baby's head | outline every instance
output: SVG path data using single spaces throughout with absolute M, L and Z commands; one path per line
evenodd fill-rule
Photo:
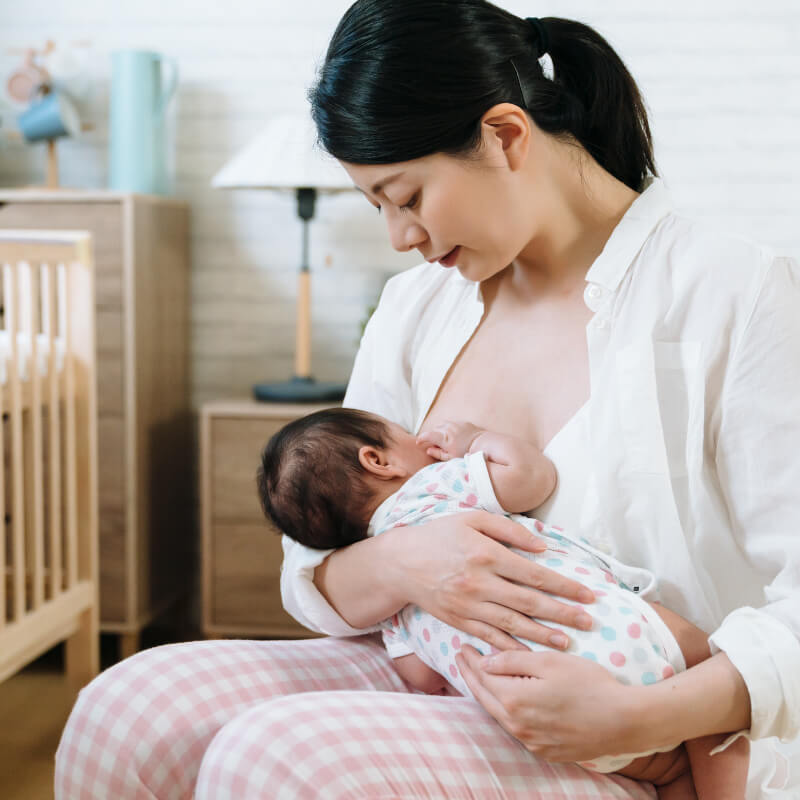
M 415 437 L 400 426 L 377 415 L 352 409 L 331 408 L 294 420 L 273 435 L 263 450 L 257 474 L 258 490 L 263 511 L 283 533 L 307 546 L 322 549 L 341 547 L 366 538 L 369 521 L 378 506 L 421 468 L 436 461 L 425 452 L 426 445 L 417 445 Z

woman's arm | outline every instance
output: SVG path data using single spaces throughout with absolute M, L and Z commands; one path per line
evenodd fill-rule
M 584 586 L 509 550 L 503 543 L 532 552 L 544 551 L 546 545 L 526 528 L 504 516 L 483 511 L 452 514 L 423 525 L 397 528 L 334 552 L 315 570 L 313 583 L 332 609 L 353 626 L 362 627 L 379 622 L 409 603 L 416 603 L 434 616 L 501 649 L 525 647 L 511 637 L 509 633 L 555 647 L 568 647 L 567 638 L 530 618 L 558 621 L 573 628 L 590 629 L 593 620 L 580 608 L 561 603 L 550 594 L 590 604 L 595 595 Z M 551 635 L 562 638 L 551 641 Z
M 723 653 L 667 680 L 643 687 L 622 686 L 603 666 L 582 658 L 557 652 L 507 651 L 486 658 L 465 644 L 456 658 L 458 667 L 477 700 L 512 735 L 533 752 L 550 761 L 588 761 L 605 754 L 635 752 L 676 745 L 685 740 L 709 734 L 740 730 L 750 725 L 749 696 L 742 677 Z

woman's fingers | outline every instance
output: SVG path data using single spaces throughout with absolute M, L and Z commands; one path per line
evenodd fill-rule
M 588 587 L 557 572 L 528 559 L 520 554 L 506 551 L 497 567 L 497 573 L 503 577 L 530 588 L 553 595 L 583 603 L 593 603 L 595 598 L 594 594 Z M 537 609 L 532 608 L 519 609 L 542 617 Z M 556 621 L 563 621 L 562 617 L 552 617 L 548 615 L 544 618 Z
M 509 719 L 505 707 L 486 684 L 487 674 L 479 666 L 480 655 L 468 645 L 464 645 L 455 657 L 457 667 L 477 702 L 507 730 L 509 726 Z
M 476 619 L 469 619 L 462 622 L 458 627 L 466 633 L 470 634 L 484 641 L 495 651 L 517 650 L 529 652 L 529 648 L 506 633 L 501 629 Z
M 481 618 L 489 621 L 491 625 L 512 636 L 536 642 L 545 646 L 563 650 L 569 646 L 570 639 L 568 633 L 548 626 L 547 623 L 553 621 L 566 627 L 589 631 L 593 625 L 593 619 L 588 615 L 580 616 L 584 613 L 555 602 L 554 609 L 532 615 L 518 612 L 512 607 L 495 603 L 487 602 L 481 605 Z M 564 614 L 561 608 L 566 608 L 568 613 Z M 547 598 L 543 598 L 543 606 L 545 606 Z M 550 615 L 559 618 L 552 620 Z
M 475 530 L 495 540 L 529 552 L 543 552 L 547 547 L 546 543 L 540 538 L 531 533 L 525 526 L 502 515 L 484 511 L 475 511 L 465 515 L 465 521 Z

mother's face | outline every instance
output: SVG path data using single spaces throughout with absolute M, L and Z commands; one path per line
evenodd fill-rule
M 450 254 L 443 266 L 457 266 L 464 278 L 477 282 L 489 278 L 509 265 L 531 239 L 535 214 L 529 203 L 530 193 L 523 191 L 520 169 L 515 169 L 502 140 L 494 137 L 490 127 L 480 155 L 472 159 L 464 159 L 438 153 L 406 162 L 384 165 L 361 165 L 343 162 L 344 167 L 371 204 L 379 209 L 386 221 L 392 246 L 401 252 L 417 249 L 424 259 L 434 263 Z M 512 148 L 520 143 L 511 142 Z

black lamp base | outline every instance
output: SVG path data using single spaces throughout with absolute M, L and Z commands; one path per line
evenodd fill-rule
M 303 377 L 293 376 L 291 380 L 277 383 L 262 383 L 253 385 L 253 394 L 256 400 L 264 402 L 310 402 L 341 401 L 345 395 L 346 385 L 328 382 L 318 382 L 312 377 Z

